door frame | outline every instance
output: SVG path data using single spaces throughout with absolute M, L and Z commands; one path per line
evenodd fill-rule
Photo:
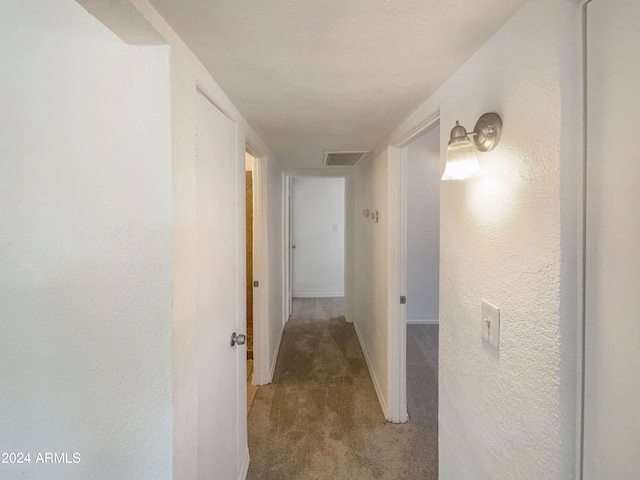
M 386 418 L 393 423 L 403 423 L 408 420 L 406 383 L 407 379 L 406 358 L 406 305 L 400 304 L 400 297 L 406 294 L 407 254 L 407 148 L 417 137 L 440 125 L 440 114 L 439 109 L 425 119 L 419 122 L 398 140 L 388 146 L 389 160 L 388 164 L 389 214 L 388 243 L 391 247 L 388 258 L 388 313 L 388 393 Z
M 259 287 L 253 287 L 253 321 L 254 355 L 253 361 L 254 369 L 252 384 L 257 386 L 268 384 L 271 380 L 269 360 L 270 343 L 268 319 L 269 315 L 269 283 L 268 274 L 269 270 L 267 240 L 267 190 L 266 157 L 249 140 L 245 138 L 245 150 L 254 158 L 252 166 L 253 186 L 253 280 L 259 282 Z
M 349 323 L 353 323 L 354 317 L 353 313 L 354 305 L 355 280 L 354 271 L 355 199 L 355 169 L 351 167 L 326 167 L 322 168 L 288 169 L 284 171 L 285 179 L 284 212 L 285 210 L 284 261 L 286 262 L 284 270 L 285 280 L 285 295 L 289 298 L 291 287 L 291 268 L 290 255 L 291 251 L 290 226 L 290 208 L 289 204 L 291 179 L 297 177 L 326 178 L 345 178 L 345 209 L 344 244 L 345 258 L 344 262 L 345 278 L 345 286 L 344 297 L 345 307 L 344 318 Z M 285 322 L 290 315 L 287 301 Z
M 290 226 L 291 204 L 291 192 L 292 176 L 284 175 L 284 211 L 283 256 L 284 264 L 283 271 L 284 293 L 283 304 L 285 307 L 285 313 L 283 321 L 285 323 L 287 322 L 292 313 L 292 302 L 293 298 L 292 291 L 291 278 L 292 274 L 291 270 L 292 264 L 290 256 L 291 252 L 291 230 Z

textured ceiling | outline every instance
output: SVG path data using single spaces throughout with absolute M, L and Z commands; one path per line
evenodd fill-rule
M 469 58 L 526 0 L 255 0 L 150 0 L 155 7 L 200 59 L 232 101 L 285 167 L 318 167 L 322 165 L 322 150 L 372 150 Z

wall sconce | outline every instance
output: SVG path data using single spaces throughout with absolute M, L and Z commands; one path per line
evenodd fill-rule
M 449 144 L 446 155 L 446 167 L 441 180 L 461 180 L 482 174 L 475 150 L 483 152 L 491 151 L 499 143 L 502 127 L 501 117 L 496 113 L 485 113 L 478 120 L 473 131 L 468 133 L 465 128 L 456 121 L 456 125 L 451 131 Z M 469 137 L 474 136 L 475 149 Z

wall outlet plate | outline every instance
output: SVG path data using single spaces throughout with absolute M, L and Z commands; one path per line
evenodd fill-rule
M 482 299 L 481 338 L 498 350 L 499 347 L 500 321 L 500 311 L 498 307 Z

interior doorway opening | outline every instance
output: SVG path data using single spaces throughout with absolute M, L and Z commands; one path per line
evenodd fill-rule
M 253 284 L 254 280 L 253 275 L 253 207 L 254 202 L 253 187 L 253 163 L 255 159 L 250 153 L 246 152 L 245 156 L 246 196 L 246 319 L 247 323 L 246 327 L 247 343 L 247 360 L 253 360 Z
M 334 312 L 344 316 L 344 304 L 346 277 L 345 261 L 346 243 L 346 182 L 344 177 L 290 177 L 289 184 L 289 282 L 291 314 L 295 314 L 296 305 L 301 308 L 323 308 L 330 302 Z
M 439 317 L 439 299 L 440 187 L 440 128 L 436 126 L 416 139 L 407 146 L 407 243 L 406 292 L 408 300 L 406 306 L 406 325 L 437 325 Z
M 430 407 L 435 420 L 433 426 L 437 441 L 437 368 L 439 326 L 436 322 L 439 317 L 435 299 L 439 297 L 439 235 L 440 187 L 442 149 L 440 144 L 439 111 L 412 130 L 394 145 L 389 145 L 389 238 L 390 242 L 388 296 L 389 346 L 387 355 L 389 388 L 386 416 L 390 422 L 401 423 L 408 421 L 408 380 L 410 388 L 421 386 L 421 382 L 408 379 L 407 365 L 419 360 L 408 349 L 409 344 L 427 354 L 427 358 L 421 357 L 422 368 L 419 372 L 427 372 L 426 365 L 430 365 L 432 385 L 428 388 L 435 404 Z M 426 330 L 432 330 L 431 341 L 418 344 L 413 332 L 408 332 L 407 319 L 412 330 L 414 326 Z M 414 408 L 424 411 L 425 405 L 417 403 Z M 408 230 L 412 231 L 412 239 L 408 240 Z M 417 399 L 421 393 L 412 393 Z M 412 165 L 409 172 L 409 155 Z M 424 224 L 418 228 L 416 221 Z
M 406 147 L 406 258 L 405 262 L 406 296 L 405 316 L 406 340 L 406 400 L 408 420 L 421 429 L 424 440 L 424 454 L 430 457 L 429 463 L 437 466 L 438 446 L 438 359 L 439 337 L 439 278 L 440 254 L 440 127 L 436 124 L 411 141 Z
M 246 213 L 246 354 L 247 366 L 246 370 L 247 394 L 247 412 L 249 412 L 258 389 L 253 383 L 254 364 L 254 270 L 254 210 L 255 202 L 253 173 L 256 160 L 248 151 L 245 154 L 245 179 Z

